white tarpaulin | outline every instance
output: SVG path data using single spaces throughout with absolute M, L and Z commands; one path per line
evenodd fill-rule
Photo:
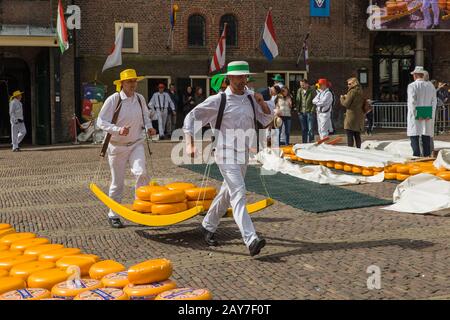
M 365 150 L 344 146 L 336 146 L 323 144 L 319 145 L 307 144 L 298 144 L 293 147 L 295 154 L 302 159 L 321 161 L 330 161 L 341 162 L 363 167 L 373 167 L 384 168 L 384 167 L 394 163 L 404 163 L 411 159 L 398 155 L 394 155 L 385 151 L 373 150 Z
M 400 212 L 413 213 L 418 213 L 420 214 L 432 212 L 450 208 L 450 183 L 433 175 L 427 174 L 420 174 L 409 178 L 399 185 L 394 192 L 393 199 L 394 204 L 382 209 Z
M 384 171 L 375 176 L 367 177 L 342 174 L 336 174 L 329 169 L 323 166 L 314 165 L 301 167 L 298 165 L 281 158 L 273 149 L 265 149 L 256 155 L 258 160 L 262 165 L 265 170 L 278 172 L 321 184 L 339 185 L 337 186 L 368 183 L 378 183 L 384 181 Z
M 439 169 L 444 168 L 448 170 L 450 170 L 450 150 L 441 150 L 438 155 L 434 163 L 433 164 L 435 167 Z
M 412 157 L 413 153 L 410 140 L 408 138 L 403 140 L 390 140 L 384 141 L 372 140 L 368 140 L 363 142 L 361 147 L 362 149 L 377 150 L 384 151 L 391 154 L 404 157 Z M 446 149 L 450 149 L 450 142 L 440 141 L 434 140 L 434 146 L 435 150 Z

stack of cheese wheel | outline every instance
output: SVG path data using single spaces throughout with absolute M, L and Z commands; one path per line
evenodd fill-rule
M 208 210 L 210 208 L 211 204 L 217 193 L 216 189 L 213 187 L 206 187 L 202 188 L 197 188 L 189 189 L 185 190 L 186 195 L 188 202 L 187 201 L 188 208 L 192 208 L 198 206 L 203 206 L 204 210 Z
M 210 292 L 206 289 L 179 288 L 164 292 L 158 295 L 154 300 L 212 300 L 212 296 Z
M 154 215 L 166 215 L 175 214 L 187 210 L 186 194 L 184 190 L 169 190 L 165 191 L 160 191 L 152 193 L 151 198 L 152 206 L 151 213 Z
M 76 300 L 129 300 L 129 298 L 125 292 L 121 289 L 115 288 L 97 288 L 90 290 L 81 292 L 73 299 Z
M 168 191 L 168 189 L 162 186 L 154 185 L 148 185 L 150 186 L 145 186 L 141 187 L 136 190 L 136 195 L 137 199 L 134 201 L 133 206 L 133 210 L 134 210 L 141 213 L 148 214 L 152 213 L 152 208 L 153 204 L 151 201 L 151 195 L 155 192 Z
M 172 274 L 173 269 L 172 264 L 168 259 L 155 259 L 153 260 L 148 260 L 130 267 L 127 273 L 129 283 L 125 286 L 123 290 L 131 300 L 154 300 L 158 294 L 176 288 L 176 283 L 169 279 Z

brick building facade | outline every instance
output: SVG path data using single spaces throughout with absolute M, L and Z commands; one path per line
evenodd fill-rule
M 190 0 L 174 1 L 179 7 L 172 40 L 167 48 L 170 27 L 169 16 L 171 1 L 146 1 L 134 0 L 125 2 L 117 0 L 100 1 L 66 0 L 63 5 L 75 4 L 81 8 L 81 30 L 71 31 L 71 48 L 61 56 L 54 44 L 31 44 L 14 46 L 7 34 L 0 32 L 0 92 L 2 78 L 13 77 L 12 73 L 20 71 L 5 66 L 14 59 L 26 65 L 22 71 L 31 81 L 23 81 L 23 86 L 29 90 L 30 99 L 26 100 L 33 143 L 55 143 L 69 140 L 68 123 L 73 113 L 80 114 L 82 87 L 83 83 L 96 81 L 107 85 L 109 95 L 115 91 L 112 82 L 123 68 L 135 68 L 148 78 L 140 83 L 139 90 L 148 99 L 159 81 L 175 83 L 181 92 L 188 84 L 203 86 L 208 93 L 209 64 L 220 34 L 220 20 L 225 15 L 233 15 L 237 26 L 237 45 L 227 47 L 227 60 L 248 60 L 253 72 L 257 72 L 257 87 L 267 86 L 273 73 L 280 73 L 286 78 L 288 86 L 294 91 L 300 78 L 305 77 L 313 81 L 321 77 L 329 77 L 338 96 L 345 91 L 345 79 L 357 75 L 359 70 L 366 69 L 368 73 L 368 85 L 365 91 L 367 96 L 378 99 L 382 96 L 399 99 L 409 79 L 405 73 L 414 67 L 415 34 L 388 32 L 370 32 L 366 27 L 366 1 L 340 0 L 331 2 L 331 13 L 329 18 L 310 18 L 308 0 L 283 0 L 276 3 L 266 0 L 251 1 L 231 0 L 224 1 Z M 54 33 L 57 1 L 5 0 L 0 2 L 0 22 L 2 26 L 21 25 L 46 28 Z M 425 34 L 426 53 L 426 65 L 433 77 L 449 80 L 450 58 L 449 33 Z M 137 47 L 134 53 L 123 53 L 123 65 L 101 72 L 102 67 L 114 41 L 116 31 L 120 22 L 137 28 L 135 42 Z M 271 5 L 280 54 L 273 62 L 267 62 L 258 46 L 267 12 Z M 40 119 L 44 103 L 37 87 L 38 59 L 44 59 L 48 56 L 47 80 L 49 88 L 48 107 L 49 132 L 44 132 Z M 204 18 L 204 46 L 192 46 L 188 44 L 189 20 L 194 14 Z M 393 85 L 380 74 L 381 64 L 386 68 L 386 64 L 403 66 L 400 73 L 398 83 Z M 306 73 L 303 59 L 296 65 L 297 58 L 309 28 L 312 34 L 309 40 L 310 72 Z M 41 134 L 47 134 L 52 139 L 42 139 Z M 397 58 L 396 51 L 404 51 Z

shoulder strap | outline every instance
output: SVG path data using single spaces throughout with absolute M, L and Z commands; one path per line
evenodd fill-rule
M 225 108 L 226 104 L 226 95 L 225 93 L 221 93 L 221 100 L 217 118 L 216 121 L 215 128 L 216 130 L 220 130 L 223 118 Z
M 120 93 L 118 93 L 119 97 L 119 100 L 114 112 L 113 117 L 111 121 L 112 124 L 116 124 L 122 105 L 122 100 L 120 96 Z M 111 135 L 112 134 L 108 133 L 105 138 L 100 155 L 101 157 L 105 157 L 108 146 L 111 138 Z
M 251 104 L 253 110 L 254 116 L 254 127 L 256 132 L 257 144 L 257 152 L 259 152 L 259 133 L 258 122 L 256 116 L 256 112 L 254 102 L 251 96 L 252 95 L 247 95 L 247 97 L 249 100 Z

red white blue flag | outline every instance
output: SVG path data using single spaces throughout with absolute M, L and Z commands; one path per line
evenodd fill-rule
M 222 69 L 225 64 L 226 60 L 226 29 L 227 25 L 225 23 L 223 31 L 218 44 L 214 55 L 211 62 L 210 69 L 210 73 Z
M 268 60 L 271 61 L 276 57 L 278 56 L 278 49 L 277 40 L 274 27 L 273 25 L 273 21 L 271 11 L 269 10 L 265 23 L 263 35 L 261 43 L 261 48 L 263 52 L 263 53 Z

